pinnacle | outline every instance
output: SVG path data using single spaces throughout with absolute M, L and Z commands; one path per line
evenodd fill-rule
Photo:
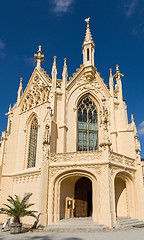
M 20 84 L 18 85 L 22 86 L 22 84 L 23 78 L 21 76 L 20 80 Z
M 110 67 L 109 71 L 110 69 L 110 76 L 112 76 L 112 69 Z
M 131 116 L 131 122 L 134 122 L 134 117 L 132 113 Z
M 37 62 L 37 68 L 41 68 L 41 63 L 44 63 L 44 55 L 42 53 L 41 49 L 41 45 L 39 45 L 38 48 L 37 54 L 34 54 L 35 62 Z
M 54 58 L 53 66 L 56 66 L 56 58 L 58 57 L 54 56 L 53 58 Z

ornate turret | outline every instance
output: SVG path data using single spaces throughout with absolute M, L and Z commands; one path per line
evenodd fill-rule
M 41 50 L 41 46 L 39 45 L 37 53 L 38 54 L 34 54 L 35 62 L 37 62 L 37 67 L 38 69 L 41 68 L 41 62 L 44 63 L 44 55 L 43 55 Z
M 82 47 L 83 55 L 83 64 L 86 66 L 93 65 L 94 67 L 94 57 L 95 45 L 93 40 L 92 37 L 89 24 L 90 18 L 85 19 L 86 23 L 87 21 L 87 25 L 86 32 L 84 42 Z
M 17 100 L 17 106 L 19 104 L 22 94 L 23 94 L 22 83 L 23 78 L 20 78 L 20 82 L 18 91 Z

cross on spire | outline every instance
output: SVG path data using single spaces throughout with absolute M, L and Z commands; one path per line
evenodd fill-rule
M 116 72 L 114 76 L 115 79 L 118 80 L 116 79 L 121 79 L 124 75 L 120 73 L 119 66 L 117 63 L 116 68 L 115 72 Z
M 41 62 L 44 63 L 44 55 L 42 53 L 41 49 L 41 45 L 39 45 L 38 49 L 37 54 L 34 54 L 35 62 L 37 62 L 37 68 L 41 68 Z

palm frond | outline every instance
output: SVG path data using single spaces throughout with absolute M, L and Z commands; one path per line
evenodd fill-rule
M 30 207 L 34 205 L 34 203 L 29 203 L 27 202 L 31 196 L 33 194 L 31 193 L 29 194 L 27 194 L 21 201 L 18 195 L 15 195 L 14 198 L 12 196 L 8 196 L 8 198 L 7 200 L 10 204 L 11 205 L 7 204 L 2 204 L 7 208 L 0 208 L 0 214 L 6 214 L 13 217 L 16 221 L 20 221 L 20 218 L 26 216 L 31 216 L 35 218 L 36 218 L 35 212 L 36 213 L 38 212 L 36 211 L 30 210 L 26 210 Z

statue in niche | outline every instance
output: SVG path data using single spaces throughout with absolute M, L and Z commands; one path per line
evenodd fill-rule
M 48 158 L 49 157 L 50 147 L 50 127 L 47 123 L 45 126 L 45 130 L 43 140 L 43 150 L 44 158 Z
M 102 100 L 103 104 L 102 112 L 101 110 L 100 112 L 100 126 L 102 126 L 103 132 L 103 141 L 100 145 L 100 146 L 104 146 L 109 145 L 109 146 L 111 145 L 108 132 L 108 131 L 109 115 L 108 110 L 105 103 L 106 101 L 106 100 L 104 97 Z

